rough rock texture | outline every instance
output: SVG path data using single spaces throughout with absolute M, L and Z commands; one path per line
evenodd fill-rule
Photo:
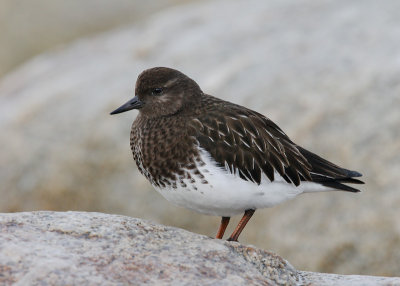
M 142 220 L 128 217 L 98 213 L 66 212 L 33 212 L 25 213 L 0 214 L 0 285 L 139 285 L 143 284 L 156 285 L 372 285 L 400 285 L 400 278 L 348 276 L 296 271 L 287 261 L 276 255 L 250 246 L 245 246 L 238 243 L 212 239 L 175 228 L 158 225 Z
M 145 283 L 161 285 L 181 285 L 193 283 L 199 285 L 240 285 L 295 284 L 299 278 L 294 268 L 278 256 L 257 249 L 223 241 L 219 241 L 178 229 L 165 227 L 129 217 L 107 215 L 99 213 L 62 213 L 39 212 L 35 213 L 1 214 L 0 260 L 2 272 L 2 285 L 17 282 L 21 285 L 48 283 L 52 285 L 82 285 L 110 283 L 120 283 L 134 285 Z
M 335 193 L 308 194 L 269 210 L 257 211 L 241 237 L 242 242 L 273 250 L 289 260 L 298 269 L 347 274 L 400 275 L 400 193 L 399 189 L 400 155 L 400 0 L 377 1 L 251 0 L 247 1 L 205 1 L 164 11 L 142 22 L 79 41 L 63 49 L 41 55 L 0 81 L 0 123 L 1 137 L 0 160 L 0 210 L 4 212 L 27 210 L 80 210 L 118 213 L 151 219 L 164 224 L 178 226 L 201 234 L 214 235 L 220 219 L 200 215 L 173 206 L 156 193 L 137 171 L 129 147 L 129 129 L 136 112 L 110 117 L 108 113 L 133 96 L 134 82 L 139 72 L 145 68 L 161 65 L 178 68 L 198 81 L 204 91 L 249 107 L 265 114 L 275 121 L 298 143 L 341 165 L 361 171 L 366 182 L 361 194 Z

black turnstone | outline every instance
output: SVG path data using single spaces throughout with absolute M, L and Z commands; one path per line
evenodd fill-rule
M 244 216 L 228 240 L 236 241 L 256 209 L 271 207 L 306 192 L 338 190 L 353 192 L 360 192 L 346 183 L 364 184 L 354 177 L 361 177 L 360 173 L 342 168 L 297 145 L 273 122 L 263 115 L 239 105 L 225 101 L 204 93 L 196 82 L 177 70 L 163 67 L 157 67 L 143 71 L 136 80 L 135 97 L 111 113 L 115 114 L 138 108 L 139 113 L 132 126 L 130 140 L 133 156 L 140 171 L 166 199 L 176 204 L 205 214 L 222 216 L 221 225 L 215 237 L 221 239 L 229 222 L 230 217 L 244 212 Z

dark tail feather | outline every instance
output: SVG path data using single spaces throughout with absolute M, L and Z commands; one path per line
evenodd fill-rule
M 349 177 L 362 177 L 362 174 L 356 171 L 354 171 L 343 169 L 347 171 L 348 178 Z
M 308 161 L 312 167 L 311 172 L 311 177 L 313 182 L 319 183 L 324 186 L 335 189 L 340 190 L 352 192 L 361 192 L 358 189 L 345 185 L 345 183 L 358 184 L 364 184 L 362 180 L 354 179 L 354 177 L 360 177 L 363 175 L 358 172 L 342 168 L 324 159 L 313 153 L 298 146 L 300 152 Z
M 321 185 L 338 190 L 348 191 L 351 192 L 360 192 L 360 190 L 346 185 L 342 184 L 339 182 L 324 182 L 326 183 L 321 183 Z

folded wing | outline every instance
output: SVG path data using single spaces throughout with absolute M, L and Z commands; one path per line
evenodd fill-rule
M 197 140 L 200 147 L 207 150 L 220 167 L 224 168 L 232 173 L 238 174 L 240 178 L 260 184 L 262 174 L 266 175 L 270 181 L 275 181 L 275 171 L 288 182 L 298 186 L 303 181 L 312 181 L 331 188 L 354 192 L 360 191 L 343 183 L 349 183 L 362 184 L 363 182 L 353 177 L 361 177 L 360 173 L 342 168 L 297 145 L 271 120 L 256 112 L 231 103 L 213 98 L 215 101 L 214 106 L 218 105 L 218 108 L 213 108 L 193 119 L 188 122 L 190 132 Z

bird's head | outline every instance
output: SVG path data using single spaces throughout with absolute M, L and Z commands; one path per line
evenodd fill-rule
M 118 114 L 129 110 L 136 109 L 147 117 L 156 117 L 173 115 L 179 112 L 185 105 L 189 105 L 193 97 L 202 95 L 202 91 L 196 82 L 177 70 L 163 67 L 156 67 L 143 71 L 138 77 L 135 89 L 135 97 L 130 100 L 112 112 L 110 114 Z

